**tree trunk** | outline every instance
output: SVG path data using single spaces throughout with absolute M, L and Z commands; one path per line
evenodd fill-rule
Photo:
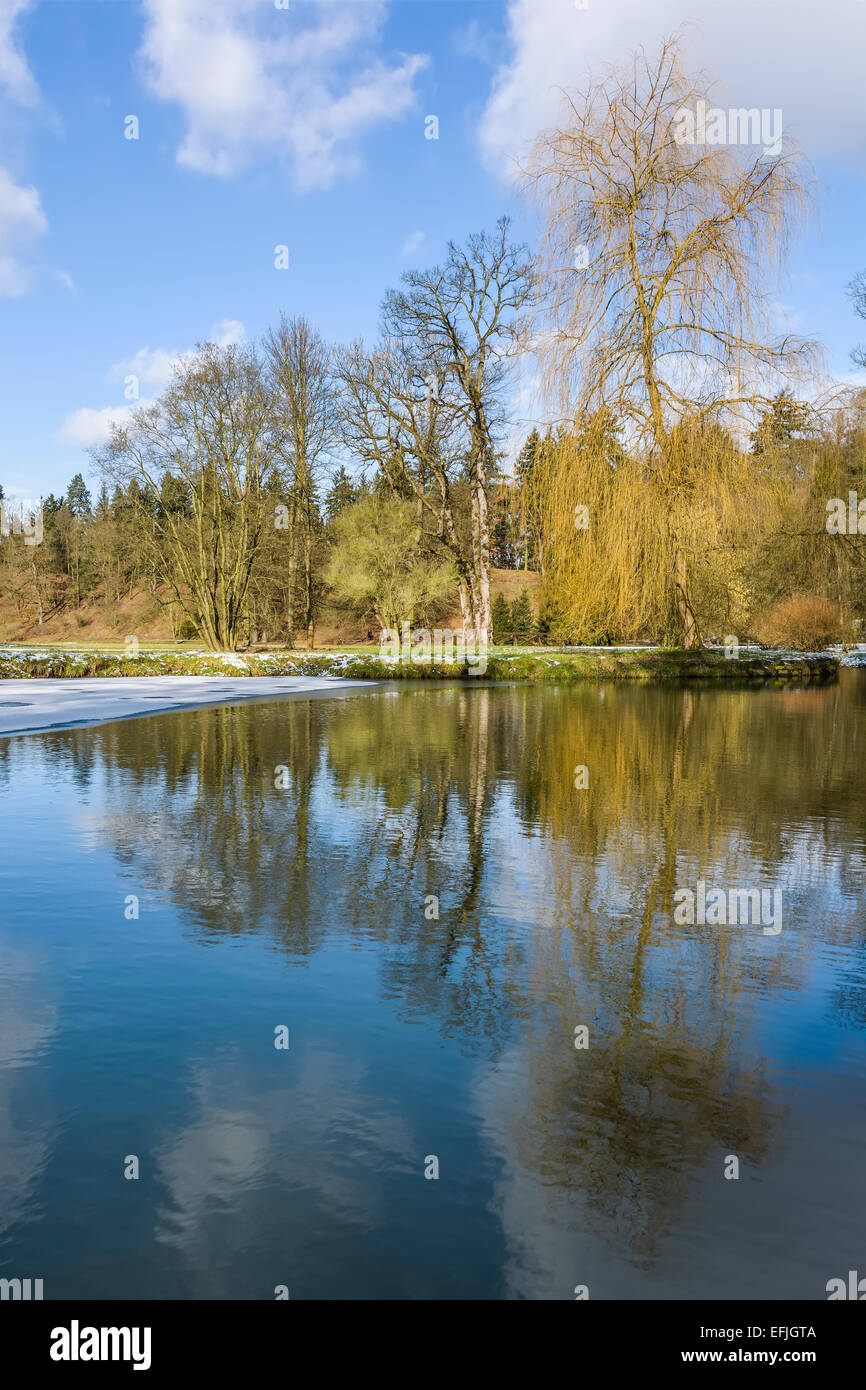
M 312 651 L 314 647 L 314 629 L 312 569 L 312 530 L 311 519 L 308 515 L 305 519 L 304 584 L 305 625 L 307 650 Z
M 296 527 L 297 509 L 294 496 L 292 496 L 290 510 L 289 555 L 287 585 L 287 645 L 291 650 L 294 646 L 294 612 L 296 565 Z
M 679 614 L 684 648 L 690 650 L 702 646 L 694 613 L 688 591 L 688 575 L 686 555 L 678 544 L 675 551 L 675 579 L 677 606 Z
M 43 625 L 43 608 L 41 591 L 41 587 L 39 583 L 35 562 L 31 561 L 31 569 L 33 576 L 34 587 L 36 594 L 37 601 L 38 623 L 40 627 Z
M 480 441 L 475 444 L 475 455 L 472 468 L 472 543 L 474 578 L 473 589 L 474 611 L 472 615 L 476 642 L 490 643 L 492 622 L 490 595 L 489 560 L 489 518 L 484 450 Z

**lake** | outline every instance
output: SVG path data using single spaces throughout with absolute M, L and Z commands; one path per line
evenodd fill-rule
M 45 1298 L 272 1298 L 282 1285 L 293 1299 L 573 1299 L 581 1288 L 593 1299 L 824 1299 L 827 1280 L 866 1268 L 866 927 L 866 673 L 843 672 L 838 686 L 773 690 L 404 684 L 205 708 L 0 741 L 0 799 L 3 811 L 0 946 L 0 1276 L 43 1278 Z M 677 894 L 781 893 L 779 927 L 676 911 Z

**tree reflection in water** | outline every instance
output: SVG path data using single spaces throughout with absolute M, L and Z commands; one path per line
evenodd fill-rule
M 785 1133 L 786 1104 L 775 1089 L 759 1018 L 768 1000 L 805 988 L 816 949 L 843 948 L 860 952 L 836 1001 L 849 1026 L 863 1030 L 863 927 L 852 910 L 863 871 L 863 688 L 764 692 L 601 687 L 402 687 L 346 697 L 226 706 L 64 734 L 80 785 L 100 766 L 106 806 L 99 827 L 120 861 L 179 908 L 190 932 L 201 941 L 262 932 L 292 961 L 310 957 L 335 936 L 376 951 L 381 993 L 399 1001 L 403 1015 L 456 1040 L 489 1068 L 505 1062 L 516 1084 L 500 1093 L 495 1128 L 512 1161 L 546 1188 L 579 1201 L 582 1224 L 639 1266 L 651 1267 L 697 1176 L 732 1152 L 751 1167 L 767 1165 Z M 673 890 L 701 878 L 725 886 L 783 887 L 786 926 L 778 939 L 752 928 L 674 926 Z M 580 1023 L 590 1027 L 590 1048 L 576 1051 L 572 1034 Z M 574 787 L 576 766 L 589 768 L 589 788 Z M 279 764 L 289 768 L 287 787 L 274 786 Z

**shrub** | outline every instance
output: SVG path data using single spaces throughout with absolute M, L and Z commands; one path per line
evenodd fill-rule
M 761 616 L 755 626 L 756 635 L 763 644 L 809 651 L 821 650 L 830 644 L 841 640 L 841 625 L 837 606 L 826 598 L 804 594 L 796 594 L 773 605 Z
M 382 492 L 365 496 L 340 512 L 331 525 L 332 545 L 325 576 L 339 600 L 352 604 L 365 615 L 372 611 L 382 628 L 397 628 L 403 620 L 413 624 L 418 617 L 422 623 L 434 617 L 452 602 L 457 578 L 450 562 L 429 551 L 427 540 L 419 525 L 416 505 Z

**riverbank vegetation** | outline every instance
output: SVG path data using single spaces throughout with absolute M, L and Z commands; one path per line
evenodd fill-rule
M 492 682 L 567 683 L 583 680 L 789 684 L 834 682 L 838 674 L 839 660 L 831 655 L 749 651 L 727 656 L 721 651 L 679 649 L 588 651 L 573 652 L 494 648 L 482 657 L 455 654 L 451 659 L 420 661 L 385 657 L 365 651 L 316 653 L 254 652 L 222 654 L 203 651 L 140 651 L 133 656 L 121 651 L 28 649 L 0 648 L 0 677 L 21 679 L 184 675 L 233 677 L 306 675 L 382 681 L 405 680 Z

